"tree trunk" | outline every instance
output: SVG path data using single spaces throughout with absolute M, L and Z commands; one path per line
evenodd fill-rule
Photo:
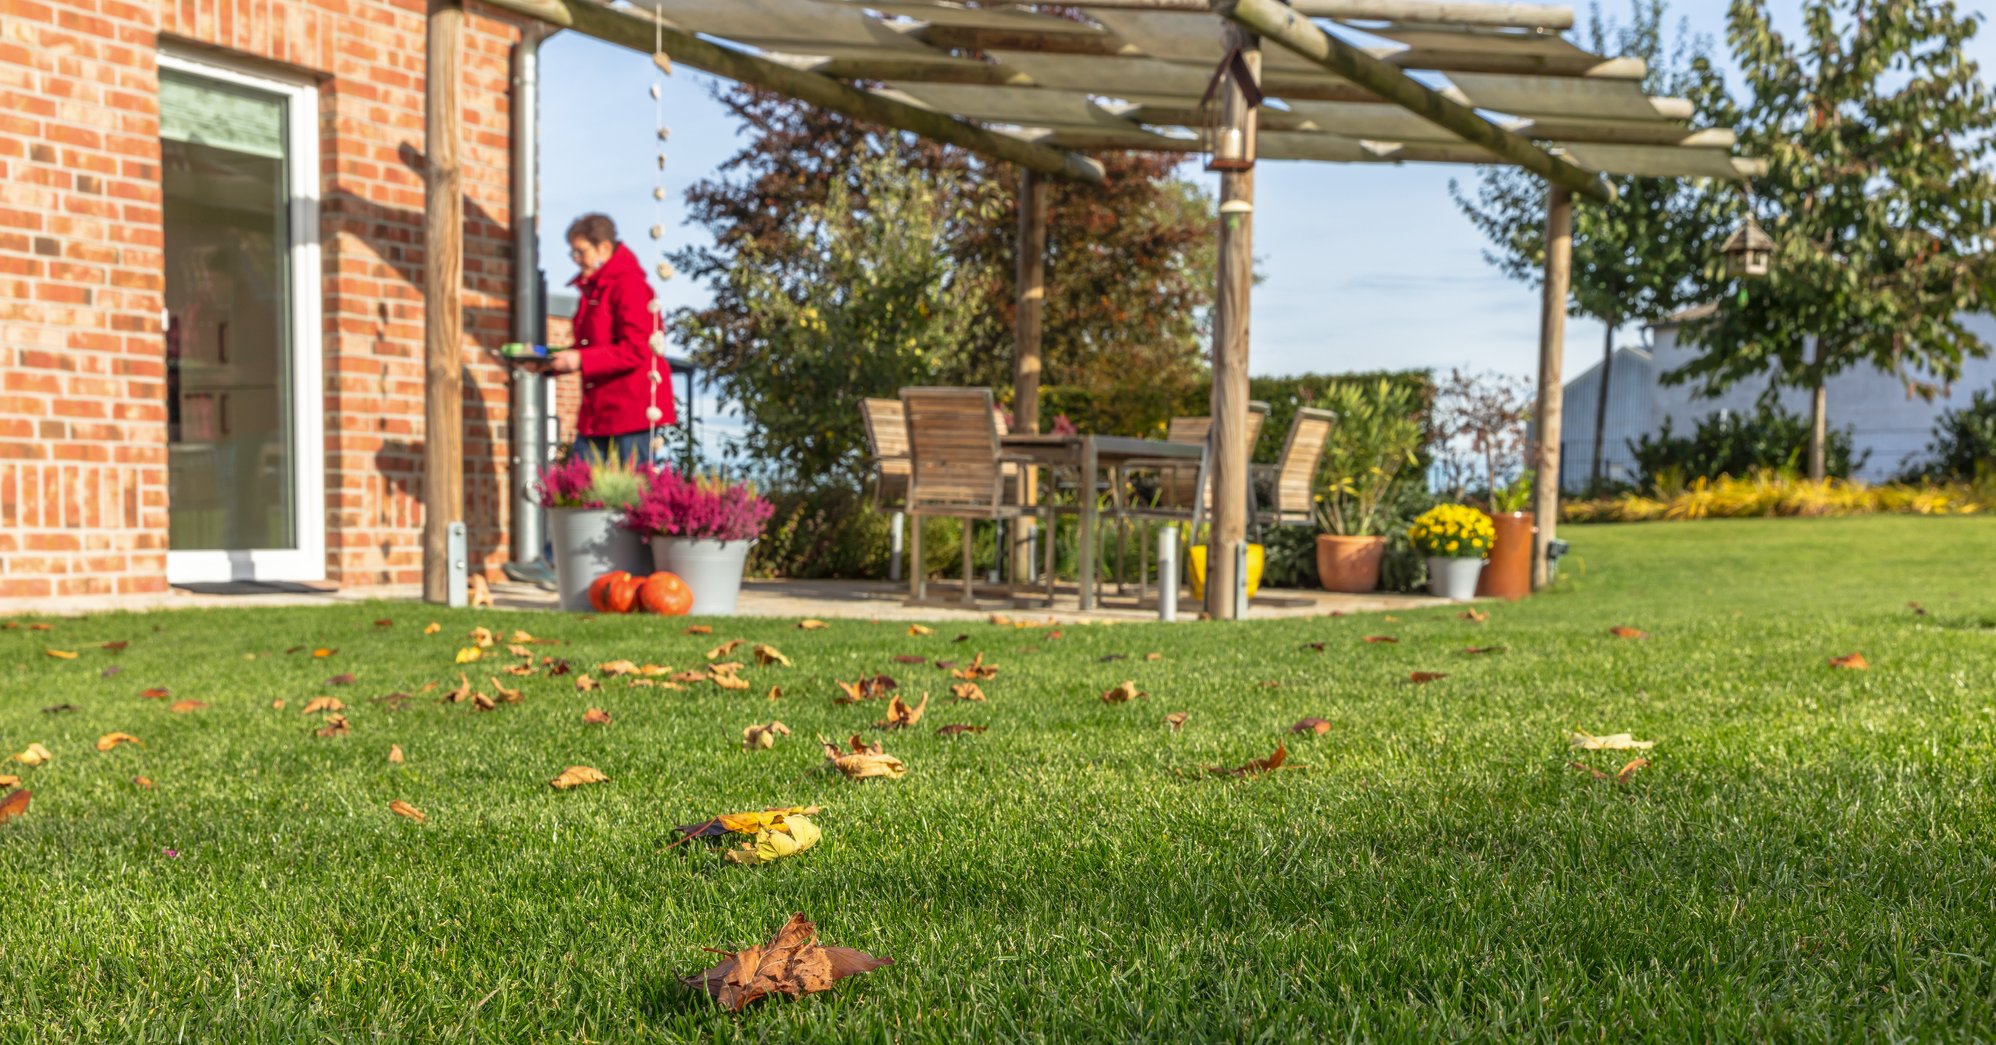
M 1815 349 L 1815 362 L 1820 370 L 1813 389 L 1811 409 L 1811 423 L 1808 446 L 1808 477 L 1814 481 L 1821 481 L 1826 478 L 1827 403 L 1825 379 L 1819 374 L 1826 353 L 1819 337 Z
M 1603 355 L 1593 436 L 1592 462 L 1590 472 L 1590 495 L 1598 493 L 1603 479 L 1604 467 L 1603 457 L 1605 430 L 1608 412 L 1614 351 L 1613 342 L 1616 326 L 1616 316 L 1605 317 L 1606 329 L 1604 334 Z

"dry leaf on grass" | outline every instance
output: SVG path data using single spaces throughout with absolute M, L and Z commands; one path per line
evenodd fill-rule
M 712 838 L 732 834 L 752 834 L 784 821 L 787 817 L 816 815 L 822 811 L 821 806 L 767 807 L 760 810 L 725 814 L 700 822 L 675 826 L 673 830 L 683 836 L 674 846 L 693 838 Z
M 705 652 L 705 659 L 711 661 L 729 654 L 734 650 L 744 644 L 745 640 L 738 638 L 733 638 Z
M 753 649 L 753 653 L 758 665 L 766 667 L 774 664 L 786 667 L 791 667 L 792 663 L 790 659 L 775 647 L 764 644 L 757 644 Z
M 494 710 L 496 706 L 494 699 L 480 691 L 472 695 L 471 703 L 476 711 L 483 712 Z
M 850 739 L 850 751 L 843 750 L 828 741 L 821 740 L 827 757 L 838 770 L 849 779 L 864 779 L 874 777 L 897 779 L 906 774 L 907 768 L 898 758 L 885 754 L 878 743 L 867 745 L 855 734 Z
M 11 791 L 4 799 L 0 799 L 0 824 L 25 812 L 29 806 L 33 793 L 24 789 Z
M 1134 681 L 1126 680 L 1116 686 L 1101 693 L 1101 700 L 1106 703 L 1121 703 L 1140 698 L 1147 698 L 1149 694 L 1138 689 Z
M 829 626 L 825 621 L 817 619 L 804 619 L 799 622 L 797 626 L 798 630 L 821 630 L 825 629 Z
M 514 656 L 530 659 L 535 655 L 529 647 L 518 644 L 509 644 L 507 648 L 507 652 Z
M 319 696 L 310 700 L 300 713 L 308 715 L 323 712 L 334 712 L 344 710 L 345 704 L 337 698 L 329 696 Z
M 1302 644 L 1298 649 L 1319 652 L 1324 652 L 1327 647 L 1327 643 L 1322 641 L 1310 641 Z
M 929 658 L 921 655 L 907 654 L 898 654 L 893 658 L 897 663 L 913 665 L 916 664 L 925 664 L 929 662 Z
M 732 669 L 727 671 L 717 670 L 710 671 L 708 677 L 717 687 L 730 690 L 746 690 L 752 687 L 747 680 L 740 678 Z
M 339 651 L 334 648 L 317 648 L 313 650 L 313 657 L 322 659 L 331 657 Z
M 712 626 L 701 624 L 688 626 L 685 630 L 685 634 L 689 635 L 700 636 L 712 634 L 713 630 Z
M 797 999 L 805 994 L 829 990 L 841 979 L 893 964 L 891 959 L 879 958 L 851 948 L 827 948 L 817 943 L 815 925 L 798 912 L 765 945 L 748 947 L 736 952 L 714 951 L 728 956 L 714 967 L 682 978 L 683 984 L 709 993 L 726 1011 L 738 1012 L 753 1001 L 778 993 Z
M 871 699 L 877 699 L 898 688 L 896 681 L 887 675 L 878 675 L 871 677 L 863 677 L 851 684 L 840 680 L 834 680 L 841 691 L 841 696 L 835 699 L 835 704 L 843 705 L 856 703 Z
M 1833 667 L 1851 670 L 1868 670 L 1868 663 L 1860 652 L 1853 652 L 1843 656 L 1830 658 L 1829 664 Z
M 1471 608 L 1464 611 L 1459 615 L 1460 618 L 1475 623 L 1482 623 L 1488 619 L 1488 613 Z
M 1648 637 L 1646 632 L 1633 627 L 1617 625 L 1608 629 L 1611 635 L 1618 638 L 1631 639 L 1644 639 Z
M 424 813 L 409 803 L 398 799 L 391 802 L 388 807 L 390 812 L 420 824 L 425 823 L 427 818 Z
M 951 692 L 954 699 L 964 701 L 983 702 L 987 700 L 986 695 L 975 682 L 962 682 L 951 685 Z
M 640 670 L 638 665 L 628 659 L 621 659 L 597 664 L 597 670 L 604 675 L 612 677 L 637 674 Z
M 171 696 L 171 692 L 169 688 L 163 687 L 153 687 L 141 691 L 140 696 L 144 699 L 166 699 Z
M 1189 712 L 1175 712 L 1165 715 L 1164 720 L 1171 728 L 1173 732 L 1178 732 L 1189 718 Z
M 481 649 L 489 648 L 496 644 L 497 637 L 491 630 L 481 626 L 472 630 L 467 634 L 473 645 Z
M 747 864 L 763 864 L 801 853 L 816 844 L 821 839 L 821 830 L 803 814 L 777 815 L 771 822 L 754 831 L 753 837 L 727 852 L 726 858 L 730 863 Z
M 988 666 L 984 664 L 984 654 L 980 652 L 975 655 L 971 666 L 955 670 L 951 673 L 956 678 L 966 680 L 988 680 L 995 677 L 998 669 L 994 666 Z
M 592 767 L 578 765 L 569 767 L 550 782 L 550 786 L 564 790 L 588 784 L 607 782 L 609 778 Z
M 18 786 L 21 782 L 21 778 L 16 775 L 4 774 L 0 774 L 0 788 L 10 788 Z
M 441 631 L 441 624 L 433 621 L 426 625 L 422 632 L 426 635 L 435 634 Z
M 148 777 L 142 775 L 134 777 L 133 782 L 135 786 L 145 790 L 150 790 L 154 788 L 154 782 Z
M 460 648 L 455 655 L 454 662 L 458 664 L 472 663 L 481 659 L 484 651 L 476 646 Z
M 78 655 L 77 652 L 51 648 L 44 650 L 46 656 L 57 659 L 70 660 L 76 659 Z
M 1307 717 L 1300 720 L 1290 727 L 1289 732 L 1293 734 L 1309 733 L 1316 735 L 1322 735 L 1328 733 L 1332 725 L 1325 719 L 1314 717 Z
M 968 733 L 981 733 L 988 730 L 989 726 L 979 725 L 951 724 L 940 727 L 936 731 L 938 735 L 953 736 Z
M 1398 644 L 1399 641 L 1397 637 L 1381 635 L 1370 635 L 1364 637 L 1363 641 L 1368 644 Z
M 347 735 L 351 730 L 346 716 L 334 714 L 324 720 L 324 726 L 315 732 L 317 736 L 324 737 L 338 737 Z
M 175 702 L 169 706 L 168 710 L 173 713 L 189 713 L 208 706 L 205 702 L 193 699 L 184 699 Z
M 326 685 L 331 686 L 348 685 L 353 684 L 356 680 L 355 674 L 349 673 L 343 673 L 328 678 L 325 682 Z
M 793 731 L 780 721 L 773 721 L 767 724 L 754 724 L 743 729 L 742 750 L 749 751 L 773 748 L 776 736 L 781 735 L 788 736 Z
M 1571 761 L 1567 764 L 1575 770 L 1587 773 L 1597 780 L 1606 781 L 1612 780 L 1616 785 L 1625 785 L 1634 773 L 1652 764 L 1647 758 L 1637 757 L 1624 764 L 1618 772 L 1612 775 L 1596 768 L 1577 761 Z
M 598 707 L 590 707 L 584 713 L 582 720 L 585 724 L 606 725 L 612 723 L 612 717 L 608 712 Z
M 497 693 L 501 702 L 515 703 L 523 701 L 523 694 L 520 690 L 508 687 L 503 684 L 495 677 L 487 677 Z
M 1154 662 L 1164 660 L 1163 654 L 1159 652 L 1149 652 L 1145 654 L 1143 659 L 1148 662 Z
M 874 723 L 875 728 L 886 730 L 900 729 L 915 725 L 921 718 L 926 708 L 930 696 L 925 692 L 917 705 L 909 706 L 897 695 L 891 698 L 885 719 Z
M 1637 740 L 1629 733 L 1620 733 L 1602 736 L 1597 736 L 1581 731 L 1575 731 L 1569 738 L 1570 747 L 1585 750 L 1647 750 L 1654 746 L 1655 741 Z
M 1479 646 L 1466 647 L 1462 652 L 1467 655 L 1479 655 L 1496 653 L 1505 651 L 1509 648 L 1504 645 Z
M 399 745 L 391 745 L 387 757 L 388 762 L 394 764 L 402 764 L 405 760 L 404 754 Z
M 1447 673 L 1437 672 L 1415 671 L 1409 673 L 1409 681 L 1414 684 L 1423 684 L 1439 680 L 1448 677 Z
M 574 688 L 580 692 L 587 692 L 592 691 L 598 688 L 595 680 L 590 676 L 585 673 L 576 677 L 574 684 Z
M 1209 772 L 1215 775 L 1242 777 L 1254 776 L 1280 768 L 1287 760 L 1286 746 L 1279 745 L 1269 757 L 1252 760 L 1238 767 L 1230 768 L 1216 766 L 1208 768 Z
M 131 734 L 120 732 L 113 732 L 102 735 L 96 742 L 96 749 L 101 752 L 107 752 L 123 744 L 131 744 L 143 746 L 143 742 Z
M 933 634 L 933 628 L 919 624 L 910 624 L 907 630 L 907 634 L 912 637 L 921 636 L 925 636 Z
M 281 710 L 285 708 L 287 703 L 284 699 L 280 698 L 278 699 L 274 699 L 271 703 L 271 707 L 277 710 Z
M 389 628 L 394 626 L 394 620 L 385 618 L 383 619 L 378 619 L 373 622 L 373 626 L 377 628 Z
M 446 694 L 443 699 L 443 703 L 459 703 L 469 699 L 472 694 L 472 686 L 464 673 L 460 672 L 460 685 Z
M 41 709 L 41 713 L 46 714 L 52 714 L 73 713 L 80 710 L 76 705 L 66 703 L 57 705 L 48 706 Z
M 1912 611 L 1915 616 L 1927 616 L 1928 612 L 1921 602 L 1915 601 L 1910 601 L 1906 604 L 1908 609 Z

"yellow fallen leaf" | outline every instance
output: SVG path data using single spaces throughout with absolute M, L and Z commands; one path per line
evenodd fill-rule
M 713 682 L 721 688 L 732 690 L 746 690 L 750 688 L 750 683 L 730 672 L 711 672 L 708 677 Z
M 897 779 L 905 775 L 907 768 L 899 759 L 884 753 L 879 744 L 866 745 L 856 735 L 850 739 L 850 750 L 844 750 L 829 742 L 823 742 L 827 757 L 838 770 L 849 779 L 864 779 L 878 777 Z
M 986 695 L 975 682 L 966 681 L 952 685 L 951 690 L 954 700 L 982 702 L 987 700 Z
M 549 783 L 556 789 L 569 789 L 587 784 L 607 782 L 609 778 L 596 769 L 586 766 L 570 766 Z
M 801 630 L 821 630 L 827 628 L 828 624 L 825 621 L 816 619 L 804 619 L 796 626 Z
M 905 728 L 915 725 L 923 715 L 929 698 L 926 691 L 917 705 L 908 706 L 897 693 L 890 700 L 886 718 L 873 724 L 875 728 L 889 730 Z
M 344 710 L 345 706 L 339 699 L 329 696 L 321 696 L 311 699 L 301 712 L 306 715 L 322 712 L 333 712 Z
M 1646 750 L 1654 746 L 1655 741 L 1638 741 L 1629 733 L 1620 733 L 1603 736 L 1596 736 L 1576 730 L 1570 737 L 1570 747 L 1586 750 Z
M 396 815 L 412 820 L 420 824 L 426 822 L 427 818 L 423 812 L 405 801 L 395 800 L 389 804 L 389 810 Z
M 50 648 L 44 650 L 46 655 L 52 658 L 68 660 L 73 660 L 77 658 L 78 654 L 72 651 Z
M 423 629 L 423 633 L 427 635 L 431 634 L 435 634 L 441 631 L 441 627 L 440 623 L 432 621 Z
M 460 648 L 454 657 L 455 663 L 462 664 L 471 663 L 480 660 L 484 651 L 476 646 Z
M 910 636 L 925 636 L 933 634 L 933 628 L 919 624 L 910 624 L 907 633 Z
M 756 832 L 753 839 L 728 852 L 726 857 L 731 863 L 762 864 L 800 853 L 816 844 L 821 839 L 821 831 L 807 818 L 801 815 L 784 816 L 779 822 Z
M 129 734 L 120 732 L 112 732 L 101 736 L 96 743 L 96 748 L 101 752 L 107 752 L 120 745 L 128 743 L 143 746 L 139 739 Z
M 629 660 L 615 660 L 597 664 L 598 671 L 607 676 L 615 677 L 617 676 L 637 674 L 640 670 L 637 664 Z
M 25 750 L 13 756 L 14 761 L 30 766 L 38 766 L 46 763 L 52 759 L 52 753 L 39 742 L 29 744 Z
M 21 783 L 21 779 L 18 775 L 0 774 L 0 788 L 9 788 L 17 786 Z
M 1163 660 L 1163 654 L 1160 652 L 1149 652 L 1144 655 L 1144 660 L 1152 662 Z
M 313 654 L 314 658 L 328 658 L 338 653 L 337 649 L 329 648 L 318 648 L 313 650 Z
M 754 647 L 753 652 L 758 664 L 762 666 L 768 666 L 772 664 L 779 664 L 785 667 L 792 667 L 792 661 L 775 647 L 764 644 L 759 644 Z
M 712 661 L 731 652 L 743 644 L 745 640 L 738 638 L 727 641 L 720 645 L 709 650 L 705 654 L 705 659 Z
M 495 644 L 497 637 L 488 629 L 484 627 L 475 627 L 468 635 L 473 645 L 481 649 L 489 648 Z

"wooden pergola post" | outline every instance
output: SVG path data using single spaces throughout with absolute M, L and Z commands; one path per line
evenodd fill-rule
M 1235 592 L 1242 580 L 1235 571 L 1235 549 L 1246 541 L 1251 446 L 1248 441 L 1250 291 L 1252 282 L 1252 230 L 1254 171 L 1250 170 L 1222 172 L 1219 208 L 1218 276 L 1215 306 L 1211 409 L 1212 529 L 1207 551 L 1206 609 L 1215 620 L 1236 617 Z M 1223 100 L 1222 133 L 1249 134 L 1257 114 L 1238 89 L 1230 89 Z M 1226 26 L 1225 50 L 1240 47 L 1249 73 L 1259 80 L 1261 65 L 1258 37 L 1231 21 Z
M 1536 591 L 1549 581 L 1548 547 L 1555 536 L 1559 509 L 1560 465 L 1562 430 L 1562 370 L 1565 320 L 1570 279 L 1572 239 L 1572 194 L 1566 187 L 1548 184 L 1545 257 L 1535 425 L 1534 482 L 1535 529 L 1532 563 L 1532 587 Z
M 425 244 L 424 307 L 425 410 L 423 491 L 423 598 L 432 603 L 448 602 L 448 530 L 463 514 L 461 346 L 463 212 L 459 148 L 461 137 L 459 70 L 464 14 L 460 0 L 430 0 L 427 17 L 425 104 Z
M 1020 433 L 1037 433 L 1040 429 L 1040 397 L 1047 232 L 1048 187 L 1043 175 L 1029 168 L 1023 168 L 1018 193 L 1018 216 L 1013 416 L 1012 429 Z M 1030 576 L 1032 560 L 1030 537 L 1035 527 L 1034 519 L 1021 517 L 1011 550 L 1011 575 L 1015 582 Z M 1017 481 L 1019 504 L 1037 504 L 1036 470 L 1022 467 Z

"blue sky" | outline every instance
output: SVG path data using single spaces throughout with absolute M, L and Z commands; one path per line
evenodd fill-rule
M 1451 178 L 1473 181 L 1475 169 L 1451 165 L 1351 165 L 1269 162 L 1258 168 L 1255 255 L 1266 280 L 1255 289 L 1250 367 L 1257 375 L 1412 367 L 1461 367 L 1528 375 L 1536 371 L 1538 301 L 1534 289 L 1506 279 L 1482 259 L 1483 239 L 1457 210 L 1446 189 Z M 665 83 L 664 117 L 671 130 L 663 204 L 652 200 L 657 174 L 651 63 L 646 56 L 566 32 L 544 45 L 542 71 L 542 264 L 555 285 L 574 274 L 559 236 L 573 215 L 596 209 L 610 214 L 641 257 L 706 238 L 703 230 L 684 224 L 683 192 L 740 147 L 739 128 L 711 97 L 712 77 L 683 68 Z M 1576 319 L 1568 321 L 1566 375 L 1573 377 L 1600 358 L 1601 325 Z M 1670 14 L 1723 44 L 1725 0 L 1675 0 Z M 699 285 L 681 277 L 658 286 L 671 305 L 698 303 L 706 297 Z M 1971 47 L 1987 78 L 1996 67 L 1996 30 L 1986 24 Z M 1800 5 L 1778 0 L 1789 29 Z M 666 234 L 656 245 L 647 232 L 657 222 Z M 1627 329 L 1619 341 L 1631 344 L 1640 334 Z

